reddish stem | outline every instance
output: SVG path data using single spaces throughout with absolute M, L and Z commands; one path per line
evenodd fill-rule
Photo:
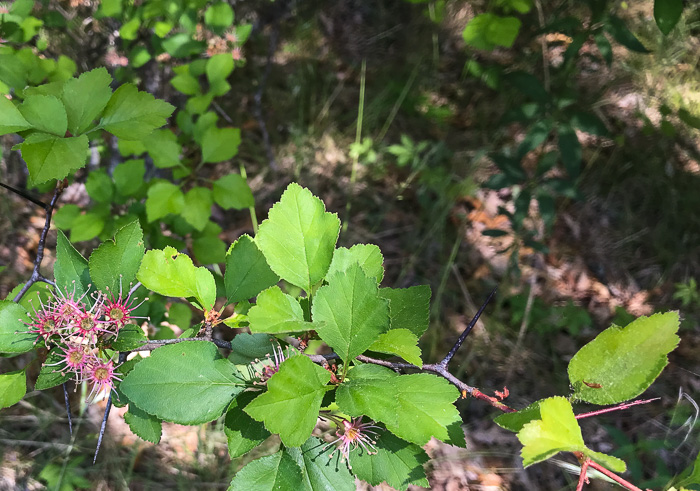
M 616 406 L 611 407 L 589 412 L 576 415 L 576 419 L 581 419 L 589 417 L 597 416 L 603 414 L 620 410 L 623 410 L 636 405 L 646 404 L 661 399 L 659 398 L 652 398 L 654 399 L 640 400 L 623 403 Z
M 590 482 L 587 476 L 587 472 L 588 468 L 591 463 L 591 459 L 587 459 L 582 463 L 579 480 L 576 491 L 582 491 L 585 484 L 589 484 Z

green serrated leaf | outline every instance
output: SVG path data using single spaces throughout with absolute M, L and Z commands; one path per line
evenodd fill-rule
M 176 90 L 186 95 L 193 95 L 201 93 L 201 88 L 199 82 L 195 77 L 188 73 L 181 73 L 172 78 L 170 82 Z
M 541 418 L 526 423 L 518 433 L 517 437 L 523 445 L 521 453 L 524 467 L 546 460 L 560 452 L 580 452 L 617 472 L 623 472 L 627 469 L 625 463 L 617 458 L 589 450 L 584 443 L 580 427 L 576 419 L 569 401 L 562 397 L 553 397 L 538 402 Z
M 292 456 L 302 470 L 302 475 L 304 482 L 304 491 L 352 491 L 356 489 L 355 480 L 345 463 L 331 461 L 327 458 L 329 453 L 324 442 L 312 436 L 299 448 L 285 448 L 284 452 Z
M 234 20 L 234 13 L 232 7 L 225 2 L 217 2 L 210 6 L 205 12 L 205 17 L 204 15 L 205 22 L 208 26 L 214 29 L 225 29 L 231 26 Z
M 94 284 L 99 290 L 108 291 L 115 297 L 129 287 L 139 269 L 145 250 L 142 231 L 138 221 L 134 221 L 117 232 L 114 239 L 103 242 L 91 255 L 89 259 L 89 266 L 90 276 Z
M 134 405 L 130 405 L 129 409 L 124 415 L 124 419 L 132 432 L 143 440 L 156 444 L 159 443 L 162 433 L 162 421 L 156 417 L 147 413 Z
M 61 230 L 57 232 L 56 261 L 54 267 L 54 275 L 56 286 L 65 292 L 74 292 L 76 299 L 86 293 L 91 283 L 88 262 L 73 246 L 68 240 Z
M 232 303 L 253 298 L 265 289 L 278 283 L 279 278 L 270 268 L 263 254 L 250 236 L 244 235 L 231 245 L 226 256 L 226 270 L 224 276 L 224 281 L 228 302 Z
M 71 380 L 74 374 L 66 371 L 65 373 L 61 372 L 61 368 L 65 366 L 65 356 L 62 351 L 57 348 L 53 348 L 48 354 L 45 361 L 40 370 L 39 375 L 35 384 L 35 390 L 45 390 L 56 386 Z
M 214 201 L 224 209 L 245 209 L 254 206 L 255 202 L 251 191 L 245 179 L 238 174 L 233 173 L 222 177 L 214 182 L 212 190 Z
M 148 342 L 148 340 L 141 327 L 133 324 L 128 324 L 119 329 L 118 336 L 111 343 L 111 349 L 122 352 L 130 351 L 139 347 Z
M 226 79 L 234 69 L 234 65 L 233 58 L 230 53 L 221 53 L 212 56 L 207 62 L 206 67 L 206 74 L 210 83 Z
M 64 138 L 45 133 L 34 133 L 26 138 L 19 146 L 22 156 L 26 163 L 31 178 L 34 183 L 39 184 L 54 179 L 62 179 L 72 172 L 83 167 L 87 159 L 88 139 L 86 135 L 76 137 Z
M 349 380 L 338 387 L 336 394 L 336 402 L 343 412 L 351 416 L 365 415 L 377 421 L 383 422 L 392 433 L 410 442 L 423 446 L 433 436 L 444 441 L 449 439 L 448 426 L 462 421 L 453 403 L 459 396 L 457 389 L 444 379 L 431 374 L 412 374 L 399 376 L 387 369 L 365 368 L 369 365 L 362 365 L 352 369 L 348 375 Z
M 408 329 L 392 329 L 379 336 L 379 337 L 369 348 L 369 350 L 399 356 L 408 362 L 422 368 L 421 351 L 418 345 L 418 337 Z
M 146 204 L 145 202 L 147 219 L 149 223 L 166 216 L 169 214 L 179 214 L 184 208 L 185 204 L 184 195 L 177 185 L 167 182 L 158 182 L 150 186 L 147 195 Z
M 111 84 L 112 78 L 104 67 L 101 67 L 84 73 L 76 79 L 71 79 L 65 82 L 61 98 L 67 114 L 68 130 L 74 135 L 83 134 L 104 109 L 112 95 Z
M 254 334 L 240 333 L 233 338 L 231 353 L 228 360 L 237 365 L 246 365 L 251 363 L 257 359 L 263 359 L 267 356 L 273 353 L 277 345 L 271 336 L 261 333 Z
M 572 179 L 576 179 L 580 173 L 582 154 L 581 145 L 573 128 L 567 125 L 563 125 L 558 128 L 558 144 L 562 161 L 569 175 Z
M 103 231 L 105 224 L 104 216 L 90 211 L 87 212 L 77 216 L 73 221 L 71 225 L 71 241 L 75 243 L 90 240 L 98 236 Z
M 182 147 L 177 141 L 176 135 L 169 129 L 155 130 L 143 141 L 144 146 L 153 160 L 154 165 L 159 168 L 169 168 L 181 165 L 180 156 L 182 152 Z
M 516 412 L 502 414 L 494 419 L 497 424 L 503 428 L 516 433 L 520 431 L 524 425 L 534 420 L 541 419 L 540 406 L 540 401 L 536 401 L 525 408 Z
M 597 404 L 614 404 L 632 399 L 645 391 L 658 376 L 668 363 L 667 355 L 676 348 L 680 340 L 676 334 L 680 324 L 678 312 L 668 312 L 639 318 L 623 328 L 614 325 L 601 333 L 592 341 L 579 350 L 570 361 L 568 369 L 569 378 L 575 392 L 573 396 L 577 399 Z
M 52 134 L 61 137 L 65 136 L 67 128 L 67 119 L 66 110 L 60 100 L 56 97 L 48 95 L 32 95 L 25 98 L 24 102 L 19 106 L 19 110 L 27 121 L 37 130 L 43 132 Z
M 378 246 L 371 244 L 356 244 L 349 249 L 342 247 L 336 249 L 327 275 L 328 276 L 336 272 L 345 272 L 351 264 L 358 263 L 362 268 L 367 276 L 375 278 L 378 284 L 382 281 L 384 274 L 383 263 L 384 259 Z
M 659 30 L 665 35 L 669 34 L 677 24 L 681 17 L 683 9 L 683 0 L 654 0 L 654 17 Z
M 0 96 L 0 135 L 3 135 L 20 131 L 31 128 L 32 126 L 24 117 L 17 108 L 10 100 L 3 96 Z
M 352 453 L 350 458 L 353 472 L 358 478 L 374 486 L 378 486 L 383 482 L 396 489 L 404 491 L 411 485 L 429 487 L 428 481 L 423 466 L 429 459 L 427 453 L 418 445 L 404 441 L 387 430 L 380 434 L 375 445 L 377 453 L 373 455 L 360 451 Z
M 211 190 L 203 187 L 194 187 L 187 192 L 184 197 L 185 202 L 185 206 L 182 212 L 182 217 L 198 231 L 202 231 L 207 224 L 211 215 L 211 208 L 213 203 Z
M 163 420 L 181 424 L 195 425 L 205 423 L 220 417 L 236 395 L 244 389 L 241 378 L 234 365 L 222 357 L 215 345 L 205 341 L 186 341 L 177 344 L 164 346 L 153 351 L 150 356 L 136 365 L 120 384 L 120 388 L 130 401 L 144 411 Z
M 253 419 L 246 413 L 243 410 L 251 401 L 259 395 L 257 392 L 243 392 L 237 396 L 231 404 L 226 414 L 224 431 L 227 437 L 229 457 L 233 459 L 241 456 L 248 452 L 257 446 L 270 436 L 270 432 L 266 430 L 264 424 Z
M 218 128 L 215 126 L 210 126 L 205 132 L 202 138 L 202 161 L 205 163 L 213 163 L 222 162 L 230 159 L 236 155 L 241 141 L 240 132 L 240 128 Z
M 162 250 L 151 250 L 147 252 L 142 261 L 136 278 L 147 288 L 164 296 L 181 297 L 193 297 L 197 299 L 203 309 L 208 310 L 212 308 L 216 299 L 216 287 L 214 278 L 210 271 L 203 267 L 196 268 L 188 256 L 177 252 L 173 247 L 169 246 Z
M 616 41 L 628 49 L 628 50 L 640 53 L 649 53 L 649 51 L 627 27 L 622 19 L 610 13 L 606 27 L 606 28 Z
M 192 250 L 195 257 L 200 264 L 218 264 L 224 262 L 226 257 L 226 243 L 222 240 L 214 236 L 205 236 L 195 239 L 192 243 Z
M 28 333 L 29 328 L 28 324 L 30 320 L 24 307 L 9 300 L 2 300 L 0 303 L 0 353 L 23 353 L 32 350 L 38 335 Z
M 167 102 L 158 99 L 146 92 L 140 92 L 133 84 L 124 84 L 116 90 L 109 100 L 100 123 L 101 128 L 125 140 L 144 140 L 152 131 L 165 125 L 167 118 L 171 115 L 175 108 Z
M 85 185 L 89 196 L 93 200 L 100 203 L 111 202 L 113 197 L 114 191 L 112 181 L 105 171 L 101 170 L 91 171 Z
M 390 288 L 381 288 L 379 291 L 379 296 L 385 299 L 389 300 L 390 318 L 390 323 L 391 329 L 396 329 L 403 328 L 408 329 L 420 338 L 427 329 L 429 325 L 430 304 L 431 292 L 429 285 L 420 285 L 407 288 L 398 289 Z
M 26 393 L 26 383 L 27 381 L 25 369 L 0 374 L 0 409 L 14 405 L 22 399 Z
M 268 390 L 256 398 L 244 410 L 255 420 L 264 422 L 268 431 L 279 434 L 284 444 L 288 446 L 300 446 L 308 439 L 315 426 L 323 397 L 328 389 L 327 385 L 331 377 L 331 373 L 316 365 L 307 356 L 299 355 L 285 360 L 280 366 L 279 371 L 267 381 Z
M 328 284 L 320 288 L 315 295 L 312 307 L 312 318 L 319 336 L 347 363 L 368 349 L 389 327 L 389 301 L 379 297 L 376 279 L 367 277 L 359 264 L 353 263 L 346 271 L 333 274 L 327 278 Z
M 126 160 L 118 165 L 113 172 L 113 178 L 116 189 L 123 196 L 130 196 L 136 193 L 143 185 L 145 173 L 145 163 L 143 159 Z
M 268 218 L 260 225 L 256 241 L 272 270 L 284 280 L 309 292 L 326 274 L 330 265 L 340 229 L 340 222 L 336 214 L 326 212 L 323 202 L 311 194 L 309 190 L 293 183 L 287 187 L 280 200 L 270 209 Z
M 305 488 L 301 469 L 293 457 L 288 452 L 280 451 L 272 455 L 260 458 L 249 463 L 238 472 L 231 481 L 228 491 L 247 491 L 252 490 L 265 491 L 297 490 Z
M 249 310 L 248 317 L 251 331 L 255 332 L 276 334 L 290 332 L 306 331 L 314 328 L 313 324 L 304 320 L 304 315 L 300 304 L 295 298 L 285 293 L 277 286 L 273 286 L 258 294 L 256 305 Z

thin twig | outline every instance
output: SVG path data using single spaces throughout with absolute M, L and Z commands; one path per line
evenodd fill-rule
M 67 185 L 67 180 L 58 182 L 53 196 L 49 204 L 44 206 L 46 213 L 46 217 L 45 224 L 42 230 L 37 248 L 37 255 L 34 261 L 34 265 L 31 277 L 13 299 L 14 302 L 19 302 L 33 284 L 39 281 L 53 284 L 45 278 L 39 271 L 44 255 L 45 244 L 48 232 L 50 227 L 53 210 L 60 196 Z
M 659 397 L 651 399 L 632 401 L 623 403 L 616 406 L 606 408 L 576 415 L 576 419 L 582 419 L 620 410 L 624 410 L 630 407 L 643 404 L 647 404 L 660 399 Z
M 587 459 L 582 463 L 581 467 L 578 485 L 577 486 L 576 491 L 582 491 L 584 485 L 590 482 L 587 475 L 587 471 L 592 459 Z
M 230 342 L 223 340 L 213 338 L 210 340 L 194 337 L 196 338 L 182 338 L 159 340 L 152 340 L 132 350 L 124 353 L 130 353 L 144 351 L 152 351 L 158 348 L 166 345 L 175 344 L 188 341 L 198 341 L 211 342 L 220 348 L 231 350 L 232 346 Z
M 444 358 L 439 364 L 442 368 L 446 368 L 448 364 L 461 346 L 472 329 L 477 322 L 479 318 L 490 301 L 496 293 L 497 288 L 494 288 L 491 292 L 486 300 L 479 309 L 453 346 Z
M 590 467 L 596 470 L 613 480 L 625 488 L 631 491 L 643 491 L 642 489 L 632 484 L 608 469 L 593 461 L 590 461 L 589 464 Z
M 93 460 L 93 465 L 95 464 L 101 445 L 103 437 L 105 432 L 107 420 L 112 406 L 112 393 L 110 392 L 102 421 L 99 434 L 96 448 Z
M 67 387 L 65 381 L 62 385 L 63 390 L 64 394 L 64 398 L 66 411 L 69 425 L 69 431 L 72 436 L 72 420 L 70 403 L 69 396 L 67 389 Z
M 47 205 L 42 201 L 34 197 L 25 191 L 20 189 L 15 188 L 4 183 L 0 182 L 0 186 L 1 186 L 11 191 L 25 199 L 33 203 L 42 208 L 46 209 Z

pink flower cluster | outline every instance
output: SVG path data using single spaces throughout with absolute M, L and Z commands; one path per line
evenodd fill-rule
M 65 294 L 58 289 L 46 304 L 39 298 L 41 309 L 35 309 L 28 324 L 30 333 L 37 334 L 45 343 L 47 347 L 60 353 L 60 361 L 54 364 L 62 374 L 72 374 L 72 378 L 77 382 L 88 381 L 91 387 L 88 401 L 95 401 L 98 395 L 114 390 L 115 382 L 120 380 L 113 361 L 107 357 L 101 347 L 106 339 L 117 336 L 120 329 L 136 318 L 131 314 L 140 305 L 133 305 L 130 294 L 124 300 L 121 293 L 116 297 L 99 292 L 90 295 L 84 294 L 77 298 L 74 292 Z

